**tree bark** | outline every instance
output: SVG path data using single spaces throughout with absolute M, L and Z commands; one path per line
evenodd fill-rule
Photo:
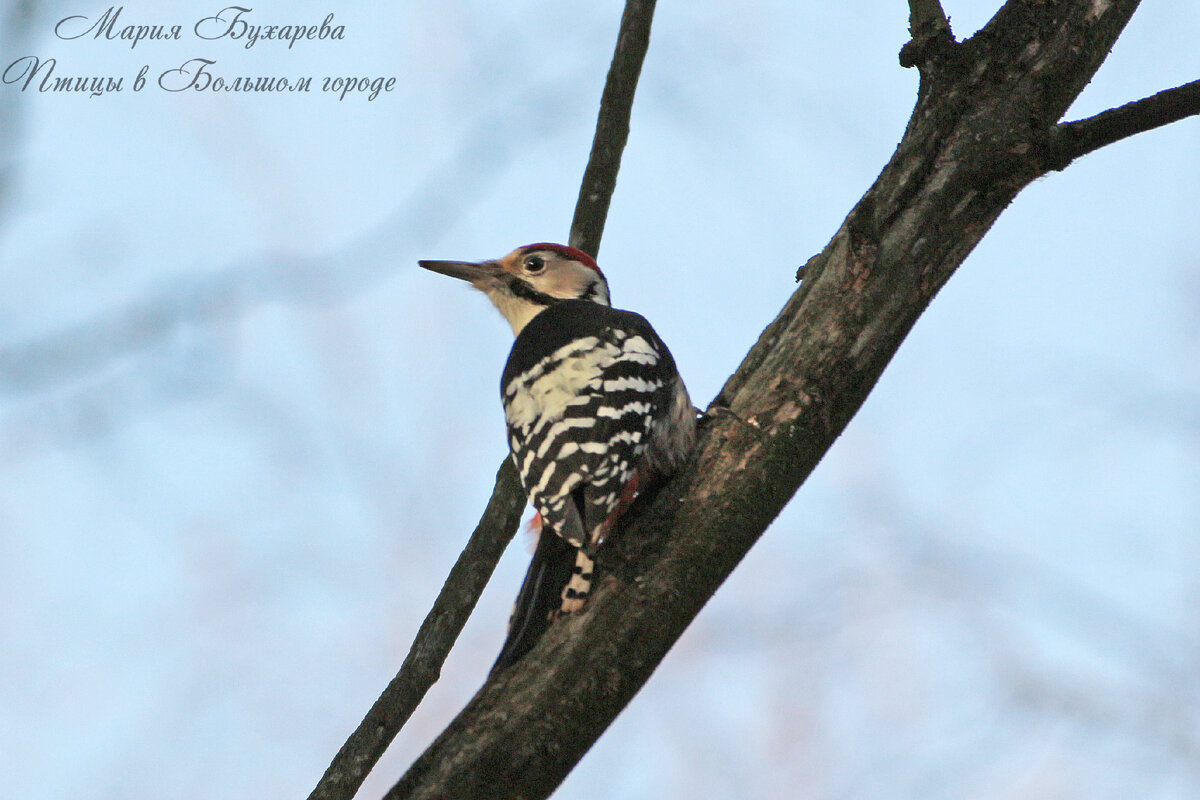
M 386 797 L 391 798 L 541 798 L 549 795 L 649 677 L 666 652 L 794 493 L 855 413 L 920 314 L 1022 188 L 1092 149 L 1059 120 L 1104 59 L 1135 9 L 1138 0 L 1009 0 L 980 32 L 958 44 L 937 2 L 913 0 L 912 41 L 901 51 L 901 63 L 921 70 L 917 102 L 903 137 L 888 164 L 825 247 L 801 269 L 802 283 L 710 405 L 693 462 L 637 512 L 618 540 L 599 554 L 603 572 L 584 611 L 552 628 L 518 666 L 491 679 Z M 1194 97 L 1182 86 L 1172 118 L 1200 112 Z M 1129 125 L 1127 135 L 1171 120 Z

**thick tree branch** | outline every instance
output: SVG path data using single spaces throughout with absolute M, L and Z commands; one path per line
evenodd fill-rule
M 718 395 L 693 460 L 601 555 L 605 569 L 583 612 L 552 627 L 516 669 L 503 672 L 489 682 L 387 796 L 391 798 L 535 798 L 548 796 L 650 675 L 668 649 L 806 477 L 856 411 L 922 311 L 1020 190 L 1049 169 L 1044 145 L 1066 109 L 1095 72 L 1137 6 L 1137 0 L 1058 0 L 1010 0 L 985 28 L 941 58 L 916 59 L 923 79 L 916 109 L 891 160 L 824 249 L 806 265 L 803 282 Z
M 432 608 L 417 633 L 409 653 L 399 671 L 340 750 L 310 796 L 308 800 L 351 800 L 367 775 L 440 675 L 441 667 L 475 606 L 499 559 L 519 524 L 525 503 L 515 466 L 507 458 L 498 472 L 492 496 L 480 521 L 450 573 Z
M 1058 125 L 1054 130 L 1053 151 L 1061 161 L 1055 163 L 1054 169 L 1063 169 L 1072 161 L 1095 150 L 1136 134 L 1148 131 L 1200 113 L 1200 79 L 1163 91 L 1156 94 L 1100 113 L 1088 118 Z
M 656 0 L 626 0 L 616 47 L 601 100 L 596 128 L 587 166 L 585 170 L 569 236 L 569 244 L 597 257 L 611 198 L 615 187 L 621 159 L 629 131 L 629 123 L 635 92 L 649 41 L 651 26 Z

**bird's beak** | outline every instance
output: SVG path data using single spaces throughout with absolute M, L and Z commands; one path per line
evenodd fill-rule
M 477 286 L 481 283 L 494 278 L 500 274 L 501 270 L 499 263 L 495 261 L 473 262 L 430 260 L 421 260 L 417 262 L 421 267 L 438 273 L 469 282 Z

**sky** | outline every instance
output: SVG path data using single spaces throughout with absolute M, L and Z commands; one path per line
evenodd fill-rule
M 497 385 L 512 333 L 481 295 L 416 267 L 417 258 L 492 258 L 530 241 L 565 240 L 618 23 L 620 4 L 299 2 L 251 7 L 249 24 L 330 26 L 330 36 L 293 42 L 197 37 L 195 25 L 223 7 L 167 1 L 121 5 L 119 25 L 180 26 L 179 39 L 70 38 L 104 16 L 106 3 L 5 4 L 0 26 L 0 374 L 0 782 L 14 798 L 304 797 L 396 668 L 485 503 L 506 448 Z M 1200 203 L 1200 122 L 1189 120 L 1113 145 L 1027 187 L 931 304 L 846 432 L 640 693 L 557 792 L 557 798 L 1191 798 L 1200 794 Z M 600 256 L 616 305 L 645 314 L 670 346 L 696 404 L 706 405 L 792 291 L 795 268 L 821 249 L 891 155 L 914 103 L 917 75 L 896 62 L 908 31 L 905 3 L 660 3 Z M 478 688 L 494 658 L 531 549 L 522 539 L 510 547 L 435 687 L 359 795 L 379 797 Z M 1076 119 L 1200 77 L 1200 5 L 1146 3 L 1067 117 Z M 168 91 L 200 58 L 211 76 L 312 78 L 309 92 Z M 11 81 L 28 55 L 52 61 L 55 76 L 120 78 L 119 91 L 51 94 Z M 985 24 L 997 1 L 944 2 L 958 37 Z M 369 90 L 326 91 L 348 76 Z

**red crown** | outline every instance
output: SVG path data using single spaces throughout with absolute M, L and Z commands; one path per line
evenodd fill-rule
M 541 242 L 527 245 L 519 249 L 523 254 L 539 250 L 547 250 L 555 252 L 565 257 L 578 262 L 590 268 L 603 275 L 594 258 L 580 249 L 566 245 L 548 242 Z

